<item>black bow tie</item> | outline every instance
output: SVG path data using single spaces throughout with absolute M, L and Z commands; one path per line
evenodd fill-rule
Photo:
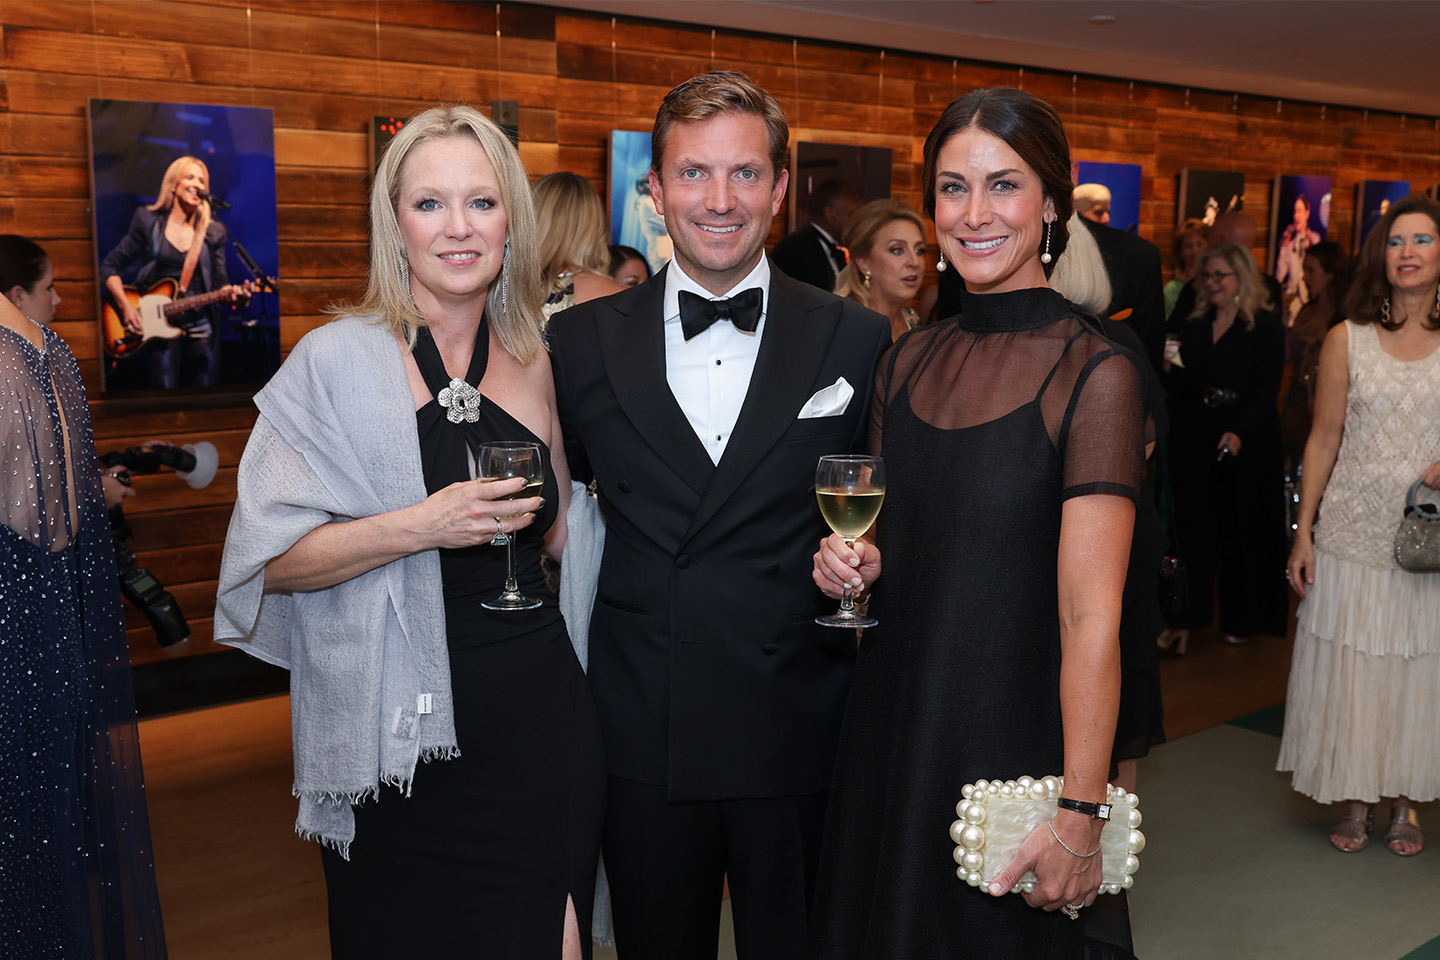
M 719 320 L 728 320 L 739 330 L 753 332 L 757 329 L 763 305 L 763 290 L 758 287 L 753 287 L 727 299 L 711 300 L 689 291 L 679 291 L 680 314 L 684 339 L 689 341 Z

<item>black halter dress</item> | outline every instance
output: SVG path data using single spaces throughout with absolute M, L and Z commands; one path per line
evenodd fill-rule
M 427 494 L 472 478 L 472 461 L 483 441 L 539 442 L 544 463 L 545 506 L 515 540 L 518 584 L 525 595 L 545 600 L 538 610 L 487 611 L 480 602 L 499 593 L 505 578 L 506 550 L 488 544 L 440 552 L 459 759 L 419 765 L 410 797 L 382 789 L 380 800 L 355 807 L 356 833 L 348 862 L 325 850 L 332 956 L 347 958 L 418 956 L 546 957 L 560 954 L 567 894 L 573 897 L 587 959 L 605 784 L 603 754 L 593 704 L 555 599 L 545 584 L 539 559 L 543 536 L 557 517 L 556 481 L 544 442 L 489 398 L 482 399 L 478 423 L 453 424 L 434 398 L 416 413 Z M 422 330 L 413 355 L 433 397 L 450 382 L 432 338 Z M 488 327 L 482 323 L 466 381 L 479 384 L 488 361 Z
M 881 625 L 864 633 L 846 713 L 830 801 L 811 928 L 814 958 L 1051 960 L 1130 955 L 1124 896 L 1103 896 L 1076 921 L 1029 907 L 1018 894 L 995 898 L 958 880 L 948 832 L 964 783 L 1063 773 L 1064 749 L 1059 696 L 1060 650 L 1056 561 L 1064 500 L 1094 493 L 1136 496 L 1145 456 L 1141 387 L 1134 359 L 1081 320 L 1059 294 L 1042 288 L 983 296 L 966 295 L 961 316 L 906 333 L 880 362 L 869 446 L 887 461 L 887 493 L 878 528 L 884 570 L 870 609 Z M 1105 913 L 1116 922 L 1102 935 Z

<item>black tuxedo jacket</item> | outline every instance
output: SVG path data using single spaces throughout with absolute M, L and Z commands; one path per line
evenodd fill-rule
M 776 244 L 770 254 L 772 264 L 790 277 L 829 292 L 833 291 L 837 278 L 833 262 L 826 252 L 825 242 L 813 225 L 808 223 L 802 229 L 788 235 Z
M 888 322 L 877 314 L 772 271 L 765 326 L 747 395 L 720 464 L 713 464 L 667 385 L 663 333 L 664 272 L 633 289 L 556 314 L 550 326 L 551 356 L 567 455 L 576 480 L 595 479 L 607 533 L 589 636 L 589 679 L 613 776 L 668 786 L 671 800 L 709 800 L 800 795 L 828 789 L 856 648 L 854 631 L 817 626 L 812 618 L 836 606 L 812 583 L 812 555 L 828 531 L 814 496 L 815 463 L 824 454 L 860 451 L 864 444 L 874 370 L 890 339 Z M 842 376 L 856 391 L 844 412 L 828 418 L 796 419 L 807 399 Z
M 1111 281 L 1112 300 L 1105 312 L 1106 317 L 1113 317 L 1128 309 L 1130 313 L 1122 321 L 1133 329 L 1144 345 L 1144 355 L 1154 370 L 1160 370 L 1166 329 L 1161 258 L 1158 247 L 1141 237 L 1080 217 L 1081 221 L 1095 239 Z

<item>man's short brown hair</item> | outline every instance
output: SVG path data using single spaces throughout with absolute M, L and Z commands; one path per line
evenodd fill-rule
M 697 123 L 722 113 L 731 112 L 757 116 L 764 120 L 768 130 L 770 153 L 774 176 L 778 179 L 785 166 L 789 151 L 788 124 L 783 110 L 775 99 L 743 73 L 728 71 L 715 71 L 696 76 L 674 87 L 665 97 L 656 115 L 652 136 L 652 167 L 657 174 L 661 174 L 663 156 L 669 130 L 674 123 Z

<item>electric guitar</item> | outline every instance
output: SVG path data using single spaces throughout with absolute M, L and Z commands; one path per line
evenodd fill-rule
M 124 314 L 113 302 L 113 297 L 107 293 L 102 305 L 102 330 L 104 350 L 111 358 L 122 359 L 134 355 L 147 342 L 153 339 L 175 339 L 186 335 L 185 329 L 170 324 L 169 318 L 222 301 L 230 301 L 231 294 L 227 289 L 178 299 L 173 299 L 178 287 L 177 281 L 167 278 L 157 282 L 142 294 L 136 287 L 125 286 L 126 300 L 139 311 L 143 326 L 140 334 L 132 334 L 124 325 Z

